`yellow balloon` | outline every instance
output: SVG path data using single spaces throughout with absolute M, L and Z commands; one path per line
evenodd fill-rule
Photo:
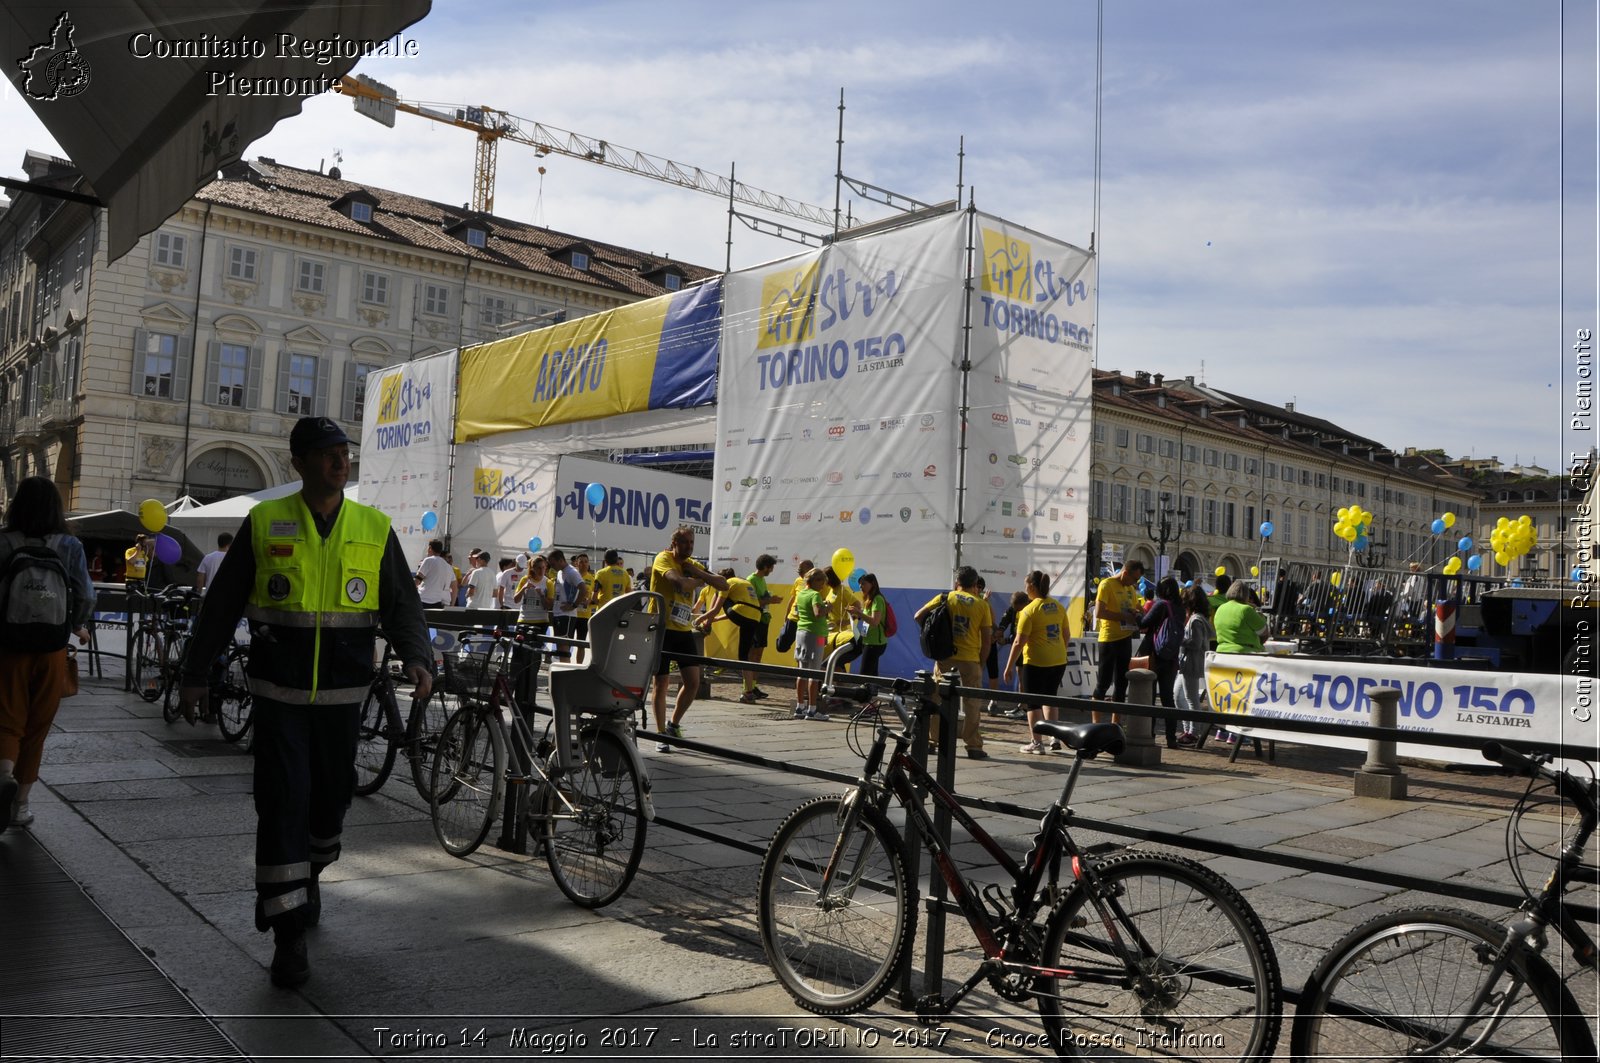
M 1507 518 L 1502 516 L 1503 517 L 1498 518 L 1495 527 L 1498 528 L 1505 528 L 1511 523 Z
M 1330 575 L 1329 579 L 1332 586 L 1336 587 L 1340 586 L 1342 579 L 1342 575 L 1340 571 L 1333 571 Z
M 1445 562 L 1442 570 L 1445 575 L 1454 575 L 1460 570 L 1462 562 L 1459 556 L 1453 556 Z
M 831 560 L 831 567 L 834 572 L 841 580 L 846 579 L 855 567 L 855 560 L 852 550 L 840 546 L 833 554 Z
M 1226 574 L 1226 568 L 1223 566 L 1218 566 L 1215 570 L 1214 574 L 1216 577 L 1220 577 Z
M 1494 553 L 1495 561 L 1502 566 L 1506 566 L 1511 558 L 1507 553 L 1502 551 Z
M 1456 516 L 1453 512 L 1447 511 L 1442 514 L 1441 519 L 1447 529 L 1452 528 L 1456 522 Z
M 164 507 L 157 499 L 147 499 L 140 503 L 139 512 L 141 523 L 145 529 L 153 533 L 161 532 L 168 523 L 168 515 Z
M 1340 507 L 1337 511 L 1337 516 L 1340 522 L 1344 521 L 1348 517 L 1350 512 L 1349 507 Z
M 1260 570 L 1258 566 L 1251 566 L 1251 573 L 1252 577 L 1260 577 Z
M 1532 524 L 1532 520 L 1531 516 L 1525 514 L 1518 517 L 1517 524 L 1523 527 L 1530 527 Z

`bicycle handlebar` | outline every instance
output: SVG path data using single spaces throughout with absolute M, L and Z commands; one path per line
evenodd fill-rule
M 1499 763 L 1519 774 L 1531 777 L 1539 775 L 1541 766 L 1549 758 L 1542 754 L 1531 757 L 1516 750 L 1502 745 L 1496 741 L 1489 741 L 1481 749 L 1482 754 L 1486 759 Z
M 1545 753 L 1525 754 L 1495 741 L 1488 741 L 1480 750 L 1486 759 L 1496 762 L 1523 776 L 1548 779 L 1562 795 L 1579 802 L 1590 817 L 1600 816 L 1600 784 L 1582 779 L 1567 771 L 1546 767 L 1552 756 Z

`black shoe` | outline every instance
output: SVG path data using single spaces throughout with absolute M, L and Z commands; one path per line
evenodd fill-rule
M 307 892 L 308 900 L 302 914 L 302 925 L 308 928 L 317 926 L 320 920 L 321 906 L 319 883 L 317 879 L 314 877 L 308 881 Z
M 293 932 L 278 931 L 273 959 L 270 968 L 271 984 L 283 988 L 295 988 L 305 983 L 309 977 L 309 964 L 304 933 L 297 930 Z
M 768 699 L 769 695 L 758 687 L 754 687 L 749 693 L 756 700 L 763 700 Z
M 973 759 L 978 760 L 987 759 L 989 755 L 984 749 L 978 748 L 967 748 L 966 755 L 969 759 Z

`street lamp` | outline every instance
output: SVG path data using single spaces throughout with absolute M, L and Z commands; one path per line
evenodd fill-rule
M 1181 539 L 1182 530 L 1181 523 L 1187 516 L 1185 512 L 1174 507 L 1170 493 L 1164 492 L 1159 495 L 1159 510 L 1155 507 L 1147 507 L 1146 512 L 1146 530 L 1151 541 L 1157 543 L 1157 553 L 1158 559 L 1164 559 L 1166 546 L 1170 543 L 1175 544 Z M 1162 560 L 1158 560 L 1158 575 L 1165 575 L 1165 571 L 1159 571 Z

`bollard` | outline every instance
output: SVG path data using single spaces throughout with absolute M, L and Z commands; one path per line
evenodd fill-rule
M 1395 753 L 1397 743 L 1388 739 L 1373 739 L 1368 741 L 1367 759 L 1354 776 L 1354 796 L 1401 800 L 1407 796 L 1407 778 L 1398 764 Z M 1397 727 L 1399 690 L 1392 687 L 1379 687 L 1370 691 L 1368 696 L 1372 704 L 1371 723 L 1374 727 L 1391 728 Z
M 1116 763 L 1137 766 L 1158 766 L 1161 762 L 1161 749 L 1154 740 L 1154 720 L 1148 716 L 1134 716 L 1130 714 L 1118 717 L 1126 736 L 1125 751 L 1114 758 Z M 1128 704 L 1150 706 L 1155 702 L 1155 673 L 1148 669 L 1131 669 L 1128 674 Z
M 1435 607 L 1435 639 L 1433 657 L 1437 660 L 1448 660 L 1454 657 L 1457 611 L 1456 602 L 1449 600 L 1439 600 Z

